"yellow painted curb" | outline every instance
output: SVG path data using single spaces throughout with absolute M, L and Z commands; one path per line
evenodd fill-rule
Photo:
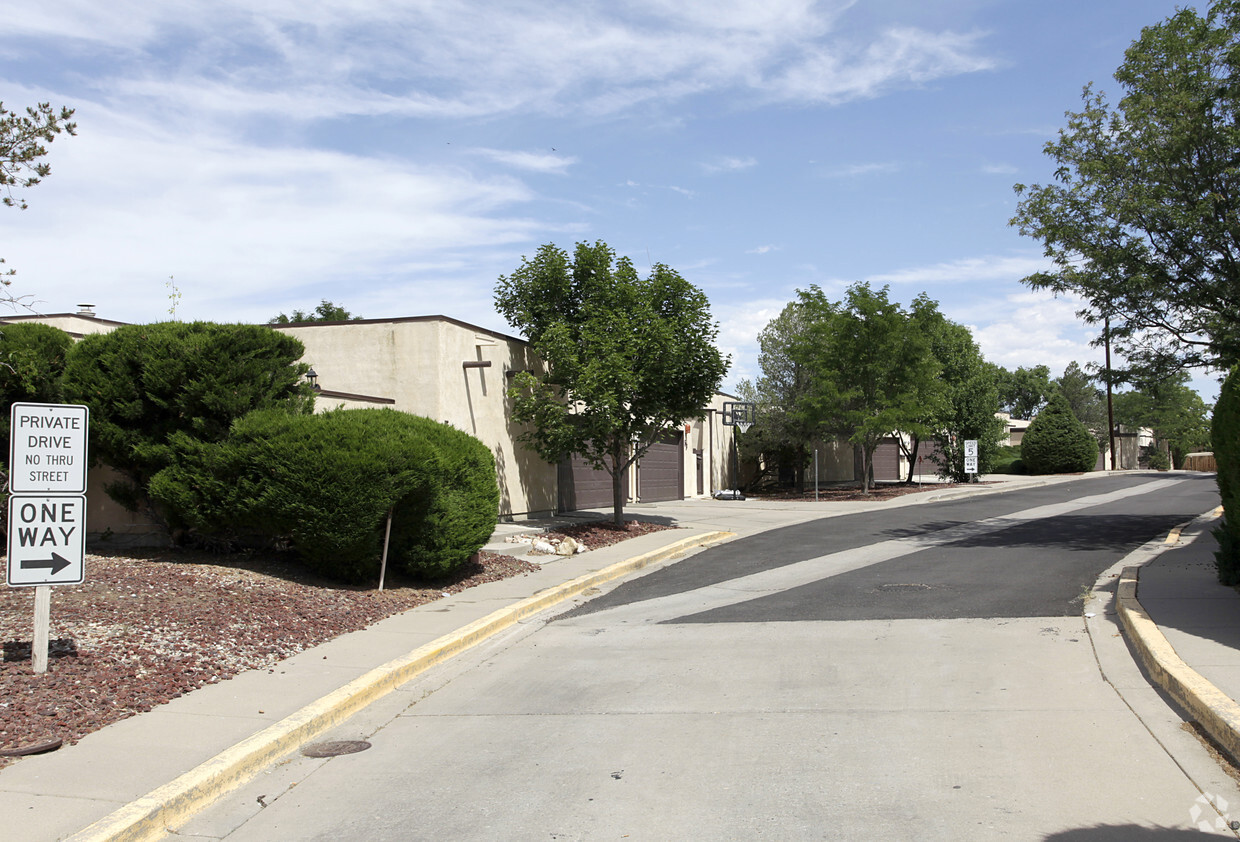
M 489 615 L 376 668 L 213 757 L 206 762 L 67 838 L 67 842 L 143 842 L 160 838 L 229 791 L 244 784 L 272 762 L 349 717 L 426 670 L 469 649 L 523 619 L 585 591 L 696 547 L 710 545 L 735 536 L 732 532 L 718 531 L 692 536 L 547 589 Z
M 1235 758 L 1240 758 L 1240 706 L 1182 660 L 1137 600 L 1138 567 L 1125 567 L 1118 583 L 1117 594 L 1118 613 L 1122 624 L 1147 671 L 1164 690 L 1223 747 Z

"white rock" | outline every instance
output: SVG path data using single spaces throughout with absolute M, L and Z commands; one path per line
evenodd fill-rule
M 570 537 L 563 539 L 555 550 L 556 554 L 563 556 L 570 556 L 576 554 L 578 546 L 577 542 Z
M 532 551 L 536 553 L 553 554 L 555 553 L 555 547 L 550 543 L 544 540 L 534 540 L 532 547 Z

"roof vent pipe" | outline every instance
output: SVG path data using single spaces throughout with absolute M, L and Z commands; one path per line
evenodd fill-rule
M 94 309 L 95 305 L 88 303 L 78 304 L 79 309 L 76 315 L 94 318 L 96 314 Z

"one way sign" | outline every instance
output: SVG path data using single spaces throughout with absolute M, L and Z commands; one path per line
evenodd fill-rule
M 8 585 L 13 586 L 33 586 L 83 583 L 84 578 L 85 519 L 86 501 L 85 495 L 59 496 L 14 495 L 9 498 L 8 517 Z

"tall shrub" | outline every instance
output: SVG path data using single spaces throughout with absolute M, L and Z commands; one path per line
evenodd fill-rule
M 1219 549 L 1216 555 L 1216 563 L 1220 583 L 1227 585 L 1240 585 L 1240 365 L 1232 368 L 1222 387 L 1214 411 L 1211 429 L 1212 445 L 1217 466 L 1217 480 L 1224 510 L 1223 520 L 1214 533 L 1218 540 Z
M 222 442 L 234 420 L 256 409 L 279 408 L 291 413 L 309 413 L 313 405 L 313 392 L 302 377 L 308 367 L 298 362 L 304 350 L 300 341 L 266 327 L 230 324 L 168 322 L 146 325 L 123 325 L 110 333 L 88 336 L 71 349 L 63 378 L 65 400 L 86 404 L 91 410 L 91 454 L 121 472 L 127 481 L 108 490 L 117 501 L 132 508 L 146 501 L 148 485 L 152 477 L 172 463 L 172 438 L 178 434 L 199 442 Z
M 3 436 L 4 449 L 0 459 L 7 460 L 10 409 L 13 404 L 23 402 L 46 403 L 59 403 L 62 399 L 61 380 L 68 354 L 73 342 L 68 333 L 48 325 L 29 322 L 0 325 L 0 430 Z
M 226 539 L 288 540 L 307 566 L 327 576 L 353 582 L 374 581 L 378 575 L 388 512 L 394 513 L 389 567 L 415 576 L 434 577 L 454 572 L 487 541 L 496 524 L 499 496 L 493 459 L 485 446 L 468 435 L 428 419 L 388 409 L 379 410 L 339 410 L 318 415 L 296 416 L 280 411 L 259 411 L 236 421 L 226 441 L 208 445 L 181 434 L 174 439 L 178 458 L 151 481 L 151 494 L 184 527 L 203 536 Z
M 1061 392 L 1057 392 L 1033 420 L 1023 436 L 1021 444 L 1021 457 L 1031 474 L 1072 473 L 1092 470 L 1097 460 L 1098 446 L 1093 436 L 1074 414 L 1068 401 Z

